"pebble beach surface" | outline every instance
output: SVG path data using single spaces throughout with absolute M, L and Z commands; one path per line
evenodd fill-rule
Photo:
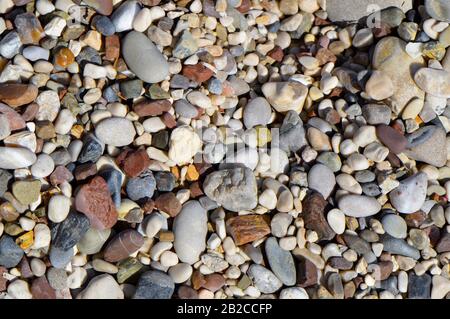
M 450 30 L 450 1 L 438 0 L 136 0 L 0 0 L 0 299 L 344 299 L 450 299 Z

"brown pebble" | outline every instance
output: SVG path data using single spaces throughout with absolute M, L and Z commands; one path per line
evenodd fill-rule
M 329 265 L 332 267 L 336 269 L 343 270 L 348 270 L 352 269 L 353 265 L 353 263 L 342 257 L 331 257 L 328 261 Z
M 203 192 L 198 181 L 195 182 L 191 183 L 190 187 L 189 187 L 191 198 L 196 198 L 205 194 Z
M 188 286 L 183 285 L 178 288 L 177 294 L 179 299 L 198 299 L 198 293 L 192 288 Z
M 301 257 L 299 257 L 299 261 L 297 269 L 297 282 L 299 286 L 305 288 L 305 287 L 309 287 L 317 284 L 318 282 L 317 268 L 316 267 L 312 262 L 305 258 Z
M 186 77 L 193 81 L 198 82 L 196 83 L 200 84 L 208 80 L 212 77 L 213 73 L 213 71 L 201 63 L 198 63 L 194 65 L 186 65 L 183 67 L 182 74 Z
M 105 38 L 105 59 L 109 61 L 115 61 L 120 55 L 120 40 L 118 36 L 119 35 L 113 34 L 115 35 L 107 36 Z
M 36 103 L 32 103 L 28 105 L 27 106 L 23 114 L 22 115 L 23 120 L 29 122 L 27 121 L 32 121 L 35 117 L 39 110 L 39 105 Z
M 162 122 L 170 129 L 175 128 L 177 125 L 177 123 L 174 117 L 170 113 L 166 112 L 165 112 L 161 118 Z
M 132 177 L 137 177 L 148 168 L 151 163 L 150 159 L 145 149 L 142 148 L 135 151 L 127 150 L 125 151 L 123 159 L 117 157 L 116 161 L 123 170 L 127 176 Z
M 155 207 L 160 210 L 168 214 L 172 217 L 175 217 L 181 210 L 182 206 L 180 202 L 174 193 L 169 192 L 161 195 L 156 198 L 155 203 Z
M 395 129 L 387 125 L 378 125 L 376 129 L 376 133 L 381 142 L 387 147 L 389 148 L 389 150 L 395 154 L 398 154 L 402 152 L 406 149 L 408 142 L 406 138 Z
M 203 274 L 199 273 L 201 272 L 197 270 L 195 271 L 194 271 L 191 277 L 191 279 L 192 287 L 196 290 L 200 289 L 206 282 L 205 278 L 204 278 Z
M 407 214 L 404 218 L 406 223 L 408 227 L 412 227 L 417 228 L 424 222 L 426 218 L 426 214 L 424 212 L 420 211 L 410 214 Z
M 118 218 L 118 214 L 116 210 L 107 184 L 103 178 L 99 176 L 95 176 L 89 183 L 82 185 L 75 197 L 75 207 L 78 211 L 84 213 L 89 218 L 92 227 L 101 230 L 110 228 L 116 224 Z
M 33 280 L 31 287 L 31 292 L 34 300 L 35 299 L 56 299 L 56 292 L 49 284 L 45 276 L 43 276 Z
M 269 56 L 273 59 L 278 62 L 282 62 L 284 55 L 283 51 L 280 46 L 276 46 L 266 54 Z
M 204 276 L 205 282 L 202 287 L 207 289 L 213 292 L 215 292 L 222 288 L 225 284 L 225 278 L 220 274 L 214 273 L 216 274 L 211 274 Z
M 55 127 L 54 126 L 52 122 L 48 121 L 37 121 L 36 123 L 35 121 L 36 127 L 36 135 L 40 138 L 45 140 L 50 139 L 56 137 Z
M 104 251 L 104 259 L 109 262 L 117 262 L 122 260 L 126 258 L 130 255 L 137 251 L 144 243 L 144 239 L 142 235 L 138 232 L 132 229 L 127 229 L 116 235 L 106 247 Z
M 74 175 L 76 180 L 79 181 L 84 180 L 91 176 L 94 176 L 97 172 L 97 167 L 95 163 L 85 163 L 87 164 L 82 164 L 76 167 L 74 171 Z
M 13 109 L 5 104 L 1 103 L 0 104 L 0 114 L 4 115 L 6 118 L 8 122 L 11 131 L 19 130 L 25 128 L 26 124 L 25 121 L 21 115 Z
M 303 217 L 306 229 L 314 230 L 318 235 L 320 240 L 330 240 L 336 235 L 329 225 L 324 214 L 327 203 L 321 194 L 316 192 L 312 192 L 303 201 Z
M 243 215 L 241 216 L 237 216 L 229 219 L 226 223 L 229 232 L 238 246 L 258 240 L 269 234 L 270 234 L 270 227 L 261 215 Z
M 57 166 L 53 172 L 50 176 L 50 181 L 52 185 L 56 186 L 61 184 L 65 182 L 69 182 L 73 180 L 73 176 L 71 172 L 64 166 Z
M 153 101 L 149 100 L 143 100 L 134 105 L 133 106 L 133 111 L 140 117 L 157 116 L 162 114 L 170 110 L 172 105 L 169 100 L 157 100 Z
M 6 290 L 7 282 L 8 280 L 4 277 L 3 276 L 4 273 L 8 273 L 8 270 L 4 267 L 0 266 L 0 292 L 2 292 Z
M 38 94 L 38 88 L 31 84 L 7 83 L 0 83 L 0 101 L 5 103 L 14 108 L 20 106 L 33 102 L 36 98 Z

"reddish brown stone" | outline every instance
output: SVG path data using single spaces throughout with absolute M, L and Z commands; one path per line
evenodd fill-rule
M 172 104 L 167 100 L 153 100 L 155 101 L 147 100 L 143 100 L 133 105 L 133 110 L 139 117 L 156 116 L 163 114 L 164 112 L 168 112 L 171 108 Z
M 425 220 L 426 219 L 426 215 L 424 212 L 420 211 L 410 214 L 407 214 L 404 218 L 406 222 L 406 224 L 410 227 L 418 228 Z
M 117 59 L 120 55 L 120 40 L 118 36 L 119 35 L 112 35 L 110 36 L 106 36 L 105 39 L 105 59 L 111 61 L 113 61 Z
M 32 103 L 28 105 L 27 106 L 23 114 L 22 115 L 22 119 L 25 121 L 32 121 L 35 117 L 37 113 L 39 110 L 39 105 L 36 103 Z
M 33 102 L 36 98 L 38 94 L 38 88 L 31 84 L 7 83 L 0 83 L 0 101 L 5 103 L 14 108 L 20 106 Z
M 34 300 L 35 299 L 56 299 L 56 292 L 49 284 L 45 276 L 43 276 L 33 280 L 31 287 L 31 292 Z
M 8 121 L 9 126 L 11 131 L 19 130 L 25 128 L 26 124 L 25 121 L 19 113 L 18 113 L 13 109 L 5 104 L 1 103 L 0 104 L 0 114 L 4 115 Z
M 38 138 L 36 141 L 36 149 L 35 153 L 37 154 L 41 152 L 44 144 L 44 141 L 42 139 Z
M 243 215 L 235 217 L 229 219 L 226 223 L 228 229 L 235 242 L 238 246 L 258 240 L 269 234 L 270 234 L 270 227 L 261 215 Z
M 148 168 L 151 163 L 150 159 L 145 149 L 139 149 L 133 152 L 128 150 L 123 160 L 119 164 L 122 168 L 127 176 L 132 177 L 137 177 Z
M 280 46 L 275 46 L 274 48 L 267 53 L 267 55 L 273 59 L 278 62 L 281 62 L 283 59 L 284 55 L 283 51 Z
M 0 292 L 2 292 L 6 290 L 7 284 L 7 279 L 3 277 L 3 274 L 8 272 L 8 270 L 4 267 L 0 266 Z
M 64 166 L 57 166 L 53 172 L 50 176 L 50 180 L 51 184 L 55 186 L 61 184 L 65 182 L 69 182 L 73 180 L 73 176 L 71 172 Z
M 155 205 L 155 202 L 151 199 L 147 199 L 143 205 L 140 207 L 144 210 L 145 214 L 147 214 L 151 213 L 154 209 Z
M 181 203 L 180 202 L 174 193 L 169 192 L 161 195 L 156 198 L 155 203 L 155 207 L 160 210 L 167 213 L 168 214 L 172 217 L 175 217 L 180 211 L 182 207 Z
M 190 192 L 190 194 L 192 198 L 196 198 L 205 194 L 203 192 L 198 181 L 195 182 L 191 183 L 190 188 L 189 186 Z
M 75 168 L 74 173 L 75 178 L 77 181 L 84 180 L 91 176 L 94 176 L 97 172 L 97 167 L 95 163 L 87 163 L 78 166 Z
M 216 274 L 211 274 L 204 276 L 205 282 L 202 287 L 207 289 L 213 292 L 215 292 L 222 288 L 225 284 L 225 278 L 220 274 L 214 273 Z
M 251 6 L 251 1 L 249 0 L 242 0 L 240 6 L 236 8 L 240 13 L 246 13 L 250 10 Z
M 171 129 L 177 126 L 177 124 L 175 118 L 170 113 L 166 112 L 165 112 L 161 118 L 162 122 L 170 129 Z
M 449 252 L 450 250 L 450 233 L 447 233 L 443 235 L 436 246 L 436 250 L 438 253 Z
M 381 142 L 387 147 L 389 148 L 389 150 L 395 154 L 398 154 L 402 152 L 406 149 L 408 142 L 406 138 L 395 129 L 387 125 L 378 125 L 376 129 L 376 133 Z
M 132 229 L 127 229 L 116 235 L 106 247 L 104 251 L 104 259 L 109 262 L 117 262 L 122 260 L 126 258 L 131 254 L 137 251 L 144 243 L 144 239 L 142 235 L 138 232 Z
M 315 265 L 310 261 L 302 257 L 300 257 L 300 258 L 297 269 L 297 282 L 299 286 L 305 288 L 305 287 L 309 287 L 317 284 L 318 282 L 318 278 L 317 269 Z
M 396 168 L 400 168 L 403 165 L 401 161 L 398 157 L 398 156 L 391 152 L 389 152 L 387 157 L 386 159 L 388 160 L 392 167 Z
M 330 240 L 336 235 L 329 225 L 324 214 L 327 203 L 321 194 L 316 192 L 314 192 L 307 195 L 307 196 L 303 201 L 303 217 L 306 229 L 314 230 L 318 235 L 320 240 Z
M 196 82 L 200 84 L 208 80 L 212 77 L 213 73 L 213 71 L 201 63 L 198 63 L 194 65 L 186 65 L 183 67 L 182 74 L 191 80 Z
M 103 178 L 99 176 L 95 176 L 89 183 L 82 185 L 75 197 L 75 208 L 80 212 L 84 213 L 89 219 L 93 228 L 100 229 L 108 229 L 115 225 L 118 218 L 118 214 L 116 210 L 107 184 Z
M 111 14 L 113 10 L 113 1 L 111 0 L 84 0 L 83 2 L 89 6 L 93 8 L 99 13 L 103 15 L 107 15 L 107 16 L 111 15 Z
M 338 112 L 334 109 L 333 109 L 330 108 L 325 111 L 325 120 L 329 123 L 335 125 L 341 122 L 341 118 Z
M 178 290 L 177 294 L 179 299 L 198 299 L 198 293 L 192 288 L 188 286 L 183 285 L 178 288 Z

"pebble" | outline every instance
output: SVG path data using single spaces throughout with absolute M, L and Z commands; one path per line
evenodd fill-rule
M 170 276 L 162 272 L 155 270 L 151 270 L 153 271 L 148 271 L 142 274 L 138 281 L 136 290 L 133 296 L 133 299 L 170 299 L 174 291 L 175 287 L 174 283 Z
M 430 275 L 426 274 L 419 276 L 415 275 L 414 273 L 410 273 L 408 277 L 408 298 L 413 299 L 429 299 L 431 294 L 431 287 L 432 279 Z
M 420 254 L 418 250 L 408 244 L 404 240 L 392 237 L 388 235 L 384 235 L 382 239 L 383 249 L 385 251 L 394 254 L 396 254 L 412 258 L 416 260 L 420 259 Z
M 299 83 L 293 82 L 270 82 L 262 85 L 262 91 L 267 100 L 274 109 L 278 112 L 283 113 L 292 110 L 299 112 L 303 109 L 303 107 L 308 91 L 308 89 L 303 85 Z
M 163 81 L 169 75 L 169 67 L 167 62 L 151 40 L 141 33 L 136 31 L 130 31 L 125 37 L 122 44 L 122 53 L 129 68 L 142 80 L 149 83 L 155 83 Z M 116 24 L 116 32 L 121 32 L 118 29 Z
M 346 225 L 345 222 L 345 214 L 341 211 L 338 209 L 331 209 L 327 214 L 327 221 L 331 228 L 335 233 L 340 234 L 344 233 Z
M 338 207 L 345 215 L 353 217 L 366 217 L 374 215 L 381 210 L 381 206 L 379 202 L 375 198 L 367 196 L 353 195 L 344 195 L 338 202 Z M 360 209 L 364 206 L 364 210 Z
M 63 195 L 55 195 L 50 198 L 50 200 L 48 206 L 48 210 L 47 215 L 50 220 L 55 223 L 59 223 L 63 221 L 68 215 L 70 210 L 71 204 L 71 199 Z
M 113 203 L 108 186 L 104 179 L 98 175 L 88 183 L 82 186 L 76 195 L 75 200 L 75 208 L 86 215 L 94 228 L 101 229 L 111 228 L 117 221 L 118 215 Z
M 308 173 L 308 182 L 309 188 L 317 191 L 322 194 L 322 196 L 326 199 L 329 197 L 334 189 L 336 183 L 336 179 L 331 169 L 326 166 L 322 164 L 317 164 L 312 167 Z
M 392 205 L 401 213 L 408 214 L 414 213 L 420 209 L 424 203 L 426 198 L 427 184 L 428 179 L 426 173 L 419 173 L 405 179 L 401 181 L 399 186 L 392 191 L 389 194 Z
M 104 251 L 104 259 L 109 262 L 117 262 L 123 260 L 136 251 L 141 248 L 144 243 L 144 239 L 142 235 L 136 231 L 131 229 L 129 229 L 121 232 L 117 235 L 109 242 Z
M 202 143 L 200 138 L 196 132 L 192 130 L 192 128 L 185 126 L 175 128 L 172 132 L 170 139 L 169 153 L 168 154 L 170 159 L 179 165 L 187 164 L 193 158 L 196 153 L 200 151 L 202 147 Z
M 243 120 L 244 124 L 247 128 L 251 128 L 255 126 L 262 125 L 266 125 L 270 122 L 271 116 L 271 109 L 270 105 L 264 97 L 258 97 L 253 99 L 248 102 L 244 109 L 243 116 Z
M 321 194 L 314 192 L 306 196 L 303 203 L 304 222 L 307 229 L 313 230 L 317 233 L 319 240 L 328 240 L 332 239 L 335 235 L 333 230 L 328 223 L 325 214 L 325 210 L 327 203 Z
M 268 294 L 273 293 L 280 289 L 283 284 L 271 271 L 264 267 L 260 265 L 256 264 L 252 264 L 249 268 L 247 272 L 248 275 L 253 282 L 255 286 L 260 292 Z
M 23 250 L 16 244 L 13 238 L 5 234 L 0 239 L 0 265 L 5 267 L 10 268 L 14 267 L 19 264 L 24 254 Z
M 184 263 L 193 264 L 199 260 L 201 252 L 203 252 L 206 246 L 207 222 L 207 217 L 206 212 L 199 202 L 195 201 L 189 201 L 184 204 L 182 209 L 179 214 L 175 218 L 173 227 L 174 237 L 174 247 L 179 259 Z
M 92 255 L 98 253 L 108 239 L 110 235 L 111 231 L 110 229 L 100 230 L 93 228 L 89 228 L 77 244 L 78 249 L 83 253 L 87 255 Z
M 298 114 L 294 111 L 287 112 L 279 131 L 279 148 L 286 152 L 296 152 L 308 144 L 307 143 L 303 123 Z
M 404 154 L 413 159 L 419 161 L 438 167 L 444 166 L 447 158 L 445 132 L 440 128 L 433 125 L 429 125 L 421 128 L 406 137 L 408 141 L 408 147 Z
M 296 271 L 294 261 L 291 253 L 287 251 L 282 249 L 279 245 L 275 237 L 269 237 L 265 242 L 265 249 L 270 267 L 272 271 L 282 282 L 284 284 L 288 286 L 293 286 L 296 282 Z
M 396 238 L 406 238 L 407 234 L 407 225 L 405 221 L 401 216 L 393 214 L 386 214 L 388 215 L 384 216 L 382 220 L 383 228 L 388 234 Z
M 128 145 L 132 143 L 136 134 L 135 128 L 132 123 L 128 120 L 123 118 L 118 118 L 114 117 L 103 120 L 97 124 L 95 130 L 95 134 L 102 143 L 118 147 Z
M 437 20 L 440 21 L 450 22 L 450 9 L 449 5 L 446 1 L 442 0 L 426 0 L 425 3 L 426 12 L 432 17 Z
M 124 294 L 118 283 L 116 281 L 111 275 L 107 274 L 103 274 L 94 277 L 82 291 L 78 294 L 77 299 L 124 299 Z
M 255 177 L 252 171 L 248 168 L 236 168 L 232 169 L 226 169 L 209 174 L 206 178 L 203 184 L 204 192 L 208 197 L 229 210 L 237 212 L 242 210 L 246 210 L 255 208 L 258 202 L 257 195 L 257 189 Z
M 0 100 L 8 105 L 13 108 L 28 104 L 34 101 L 38 95 L 38 88 L 34 85 L 30 84 L 26 85 L 27 84 L 5 83 L 0 83 Z
M 446 98 L 450 98 L 450 72 L 445 70 L 441 70 L 430 68 L 421 68 L 415 73 L 414 78 L 415 82 L 421 89 L 427 93 L 437 97 Z

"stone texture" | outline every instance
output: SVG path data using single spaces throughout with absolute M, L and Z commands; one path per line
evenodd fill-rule
M 131 254 L 137 251 L 144 243 L 144 239 L 142 235 L 136 231 L 132 229 L 127 229 L 116 235 L 106 247 L 104 251 L 104 259 L 109 262 L 117 262 L 122 260 L 126 258 Z
M 264 220 L 263 216 L 257 215 L 245 215 L 241 216 L 238 216 L 228 219 L 226 223 L 229 232 L 238 246 L 258 240 L 269 234 L 270 234 L 270 228 L 266 221 Z

